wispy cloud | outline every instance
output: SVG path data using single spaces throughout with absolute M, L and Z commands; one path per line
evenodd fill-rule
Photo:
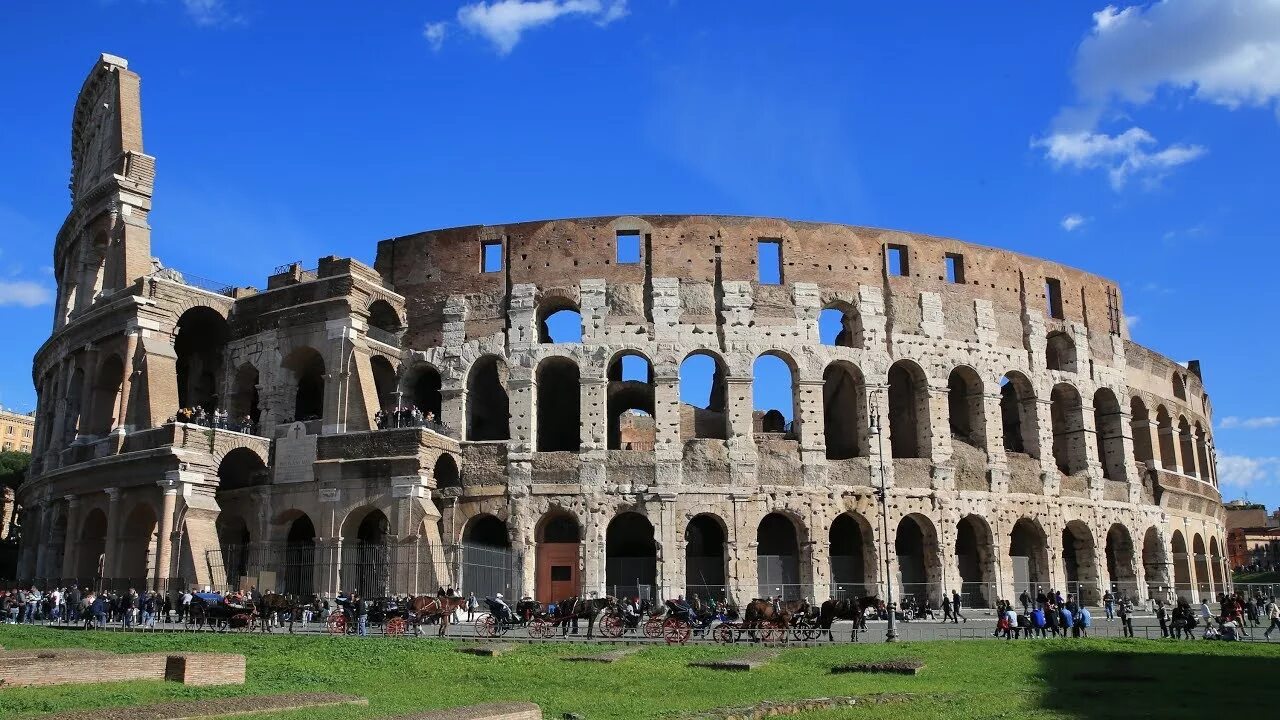
M 1223 429 L 1253 429 L 1270 428 L 1280 426 L 1280 416 L 1239 417 L 1235 416 L 1229 416 L 1221 419 L 1218 426 Z
M 0 280 L 0 307 L 6 306 L 35 307 L 52 303 L 54 295 L 54 289 L 48 286 L 34 281 L 6 281 Z
M 1141 321 L 1141 316 L 1135 315 L 1130 315 L 1126 314 L 1124 318 L 1128 328 L 1131 332 Z
M 1219 479 L 1223 486 L 1246 488 L 1259 485 L 1268 485 L 1277 483 L 1277 473 L 1280 469 L 1280 457 L 1253 457 L 1233 455 L 1225 455 L 1218 458 L 1217 466 Z
M 1077 213 L 1072 213 L 1064 217 L 1061 221 L 1061 227 L 1066 231 L 1070 232 L 1078 228 L 1086 222 L 1086 218 Z
M 1207 150 L 1203 146 L 1176 144 L 1152 151 L 1157 139 L 1141 128 L 1133 127 L 1117 136 L 1087 131 L 1053 133 L 1043 138 L 1033 140 L 1032 145 L 1043 149 L 1046 156 L 1055 167 L 1069 167 L 1077 169 L 1105 169 L 1113 189 L 1120 190 L 1135 176 L 1141 177 L 1149 184 L 1159 183 L 1172 169 L 1203 156 Z
M 564 17 L 575 16 L 589 20 L 601 28 L 627 16 L 629 12 L 627 0 L 496 0 L 492 2 L 481 1 L 460 6 L 456 14 L 456 22 L 462 28 L 489 41 L 500 55 L 508 55 L 521 40 L 524 34 L 532 29 L 548 25 Z M 428 22 L 422 34 L 433 50 L 439 50 L 450 27 L 449 21 Z
M 238 23 L 243 20 L 242 16 L 231 11 L 224 0 L 181 0 L 187 14 L 197 25 L 206 26 L 215 26 Z

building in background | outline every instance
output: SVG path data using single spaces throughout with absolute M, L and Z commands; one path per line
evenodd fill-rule
M 1224 504 L 1228 552 L 1232 567 L 1237 570 L 1268 571 L 1280 568 L 1280 509 L 1268 515 L 1265 505 L 1239 500 L 1234 500 Z
M 0 407 L 0 450 L 9 451 L 16 451 L 30 453 L 34 444 L 36 417 L 34 411 L 29 413 L 20 413 Z

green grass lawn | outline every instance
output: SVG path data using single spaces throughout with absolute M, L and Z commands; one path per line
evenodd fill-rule
M 1233 582 L 1239 584 L 1255 583 L 1259 584 L 1270 583 L 1280 583 L 1280 572 L 1272 571 L 1266 572 L 1242 573 L 1233 573 Z
M 479 658 L 451 651 L 455 644 L 435 640 L 234 635 L 152 635 L 105 632 L 96 633 L 0 626 L 0 644 L 8 648 L 85 647 L 121 652 L 200 650 L 244 653 L 247 658 L 247 684 L 241 687 L 190 688 L 174 683 L 136 681 L 101 685 L 0 689 L 0 718 L 15 720 L 55 710 L 115 706 L 176 699 L 306 691 L 343 691 L 367 697 L 370 705 L 321 711 L 326 718 L 367 718 L 502 699 L 531 700 L 540 704 L 550 719 L 572 710 L 590 719 L 671 717 L 694 710 L 782 699 L 891 692 L 915 694 L 909 702 L 810 714 L 809 718 L 925 718 L 998 717 L 1025 718 L 1199 718 L 1272 711 L 1280 701 L 1280 645 L 1132 640 L 952 641 L 788 649 L 763 669 L 740 673 L 686 668 L 687 661 L 750 651 L 750 647 L 649 647 L 610 666 L 560 662 L 557 657 L 584 652 L 584 645 L 532 644 L 497 658 Z M 917 656 L 928 664 L 920 676 L 831 675 L 830 666 L 852 661 Z M 315 719 L 319 713 L 294 711 L 269 717 Z

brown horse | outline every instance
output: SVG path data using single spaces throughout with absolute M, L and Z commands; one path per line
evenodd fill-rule
M 866 624 L 865 613 L 868 608 L 878 607 L 879 600 L 876 596 L 868 597 L 832 599 L 823 602 L 819 614 L 819 627 L 827 632 L 829 639 L 833 641 L 835 636 L 830 632 L 835 620 L 853 620 L 855 629 L 866 630 Z
M 254 604 L 254 614 L 260 622 L 261 632 L 271 632 L 270 621 L 279 613 L 285 613 L 288 618 L 288 632 L 293 633 L 294 616 L 300 605 L 299 601 L 292 596 L 275 593 L 267 593 L 260 596 Z
M 414 626 L 415 634 L 419 632 L 418 628 L 419 624 L 433 618 L 439 620 L 440 626 L 438 632 L 438 637 L 444 637 L 455 612 L 465 607 L 466 598 L 452 591 L 446 592 L 442 587 L 435 596 L 414 596 L 409 603 L 409 614 Z
M 587 640 L 592 639 L 594 626 L 597 617 L 604 608 L 614 607 L 616 603 L 615 599 L 611 596 L 596 598 L 584 598 L 575 596 L 558 602 L 552 621 L 562 629 L 562 636 L 567 636 L 570 624 L 574 621 L 580 619 L 586 619 L 588 623 Z
M 798 615 L 808 614 L 810 606 L 807 600 L 795 600 L 779 601 L 776 606 L 773 600 L 756 598 L 750 602 L 743 613 L 744 627 L 751 629 L 751 638 L 755 640 L 755 628 L 778 627 L 784 630 L 790 626 L 792 619 Z

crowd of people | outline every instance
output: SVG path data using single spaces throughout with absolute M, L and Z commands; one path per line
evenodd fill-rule
M 429 410 L 425 412 L 413 405 L 407 405 L 385 411 L 381 410 L 375 412 L 374 418 L 376 427 L 380 430 L 389 429 L 415 427 L 424 427 L 436 429 L 440 429 L 444 427 L 438 420 L 434 412 Z
M 229 430 L 249 434 L 254 434 L 255 424 L 251 416 L 246 414 L 237 419 L 232 419 L 230 413 L 226 410 L 215 408 L 211 410 L 205 410 L 202 405 L 197 405 L 193 408 L 180 408 L 170 422 L 178 422 L 196 424 L 215 429 Z
M 82 624 L 86 629 L 101 628 L 112 622 L 126 628 L 154 628 L 157 622 L 171 621 L 176 610 L 181 621 L 183 610 L 182 605 L 175 606 L 174 599 L 162 593 L 130 588 L 127 592 L 96 592 L 90 589 L 73 586 L 65 588 L 60 587 L 44 591 L 32 586 L 28 589 L 0 590 L 0 608 L 7 623 L 14 624 Z

